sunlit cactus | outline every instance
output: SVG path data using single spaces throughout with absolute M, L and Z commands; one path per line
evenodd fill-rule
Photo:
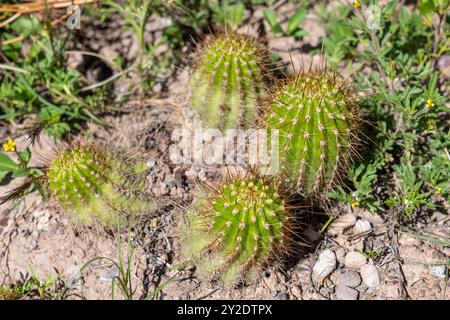
M 138 194 L 143 182 L 139 175 L 145 168 L 145 164 L 125 157 L 93 143 L 77 142 L 72 143 L 58 151 L 56 158 L 48 165 L 47 172 L 48 188 L 50 192 L 65 211 L 74 215 L 82 222 L 88 224 L 97 218 L 109 225 L 123 222 L 124 217 L 144 211 L 152 210 L 153 206 L 153 201 L 139 199 Z
M 190 81 L 191 97 L 191 105 L 206 127 L 224 130 L 230 128 L 246 128 L 252 126 L 257 117 L 262 100 L 265 96 L 263 80 L 266 72 L 266 56 L 253 38 L 235 33 L 217 35 L 204 43 L 199 52 L 197 61 Z
M 182 246 L 183 257 L 193 261 L 197 267 L 197 272 L 201 277 L 218 280 L 226 284 L 233 284 L 240 280 L 249 280 L 257 276 L 260 266 L 280 261 L 289 254 L 289 250 L 293 237 L 293 219 L 283 197 L 278 194 L 276 184 L 253 176 L 236 178 L 214 187 L 212 191 L 197 198 L 192 210 L 187 219 Z
M 335 75 L 326 71 L 299 73 L 278 89 L 266 111 L 265 120 L 268 130 L 279 129 L 279 154 L 281 173 L 286 184 L 305 196 L 322 197 L 327 190 L 335 185 L 346 172 L 348 166 L 355 154 L 355 146 L 359 140 L 359 119 L 351 91 L 347 84 Z

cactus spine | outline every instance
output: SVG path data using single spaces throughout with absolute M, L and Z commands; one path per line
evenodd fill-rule
M 290 212 L 285 206 L 284 199 L 276 192 L 276 184 L 252 177 L 240 178 L 219 185 L 213 192 L 201 197 L 197 198 L 195 212 L 188 216 L 188 226 L 184 231 L 186 236 L 182 244 L 182 250 L 185 257 L 194 261 L 201 276 L 220 280 L 226 284 L 233 284 L 238 280 L 247 280 L 255 276 L 259 266 L 274 260 L 288 251 L 289 244 L 292 238 L 292 221 Z
M 146 210 L 151 210 L 153 206 L 152 202 L 139 199 L 135 194 L 139 187 L 139 182 L 138 173 L 144 169 L 142 164 L 130 159 L 119 158 L 111 150 L 107 150 L 100 146 L 83 142 L 77 142 L 62 148 L 54 160 L 47 166 L 48 189 L 63 209 L 73 214 L 82 222 L 88 224 L 92 222 L 93 218 L 98 218 L 106 224 L 113 224 L 120 223 L 126 215 L 133 214 Z
M 263 81 L 263 76 L 266 61 L 265 56 L 254 40 L 242 35 L 232 33 L 217 36 L 206 42 L 200 50 L 199 58 L 190 81 L 192 107 L 206 126 L 212 128 L 217 128 L 223 131 L 228 128 L 246 128 L 251 126 L 258 115 L 258 108 L 264 96 Z
M 274 96 L 265 116 L 265 120 L 269 130 L 274 129 L 279 129 L 280 166 L 282 174 L 287 185 L 294 188 L 305 196 L 323 197 L 323 193 L 339 181 L 340 175 L 344 173 L 354 154 L 354 147 L 357 142 L 359 120 L 349 87 L 333 74 L 326 71 L 309 72 L 299 74 L 282 86 Z

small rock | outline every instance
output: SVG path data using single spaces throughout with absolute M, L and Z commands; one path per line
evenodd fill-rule
M 364 265 L 366 264 L 367 259 L 365 256 L 358 252 L 354 251 L 350 251 L 345 257 L 344 262 L 345 267 L 349 268 L 358 269 Z
M 353 234 L 358 235 L 358 234 L 369 233 L 372 229 L 370 222 L 364 219 L 361 219 L 356 222 L 354 227 L 353 230 Z
M 343 215 L 338 218 L 331 224 L 329 229 L 328 232 L 330 235 L 335 235 L 340 234 L 344 232 L 356 224 L 356 218 L 353 214 L 349 213 Z
M 446 266 L 444 265 L 435 265 L 437 266 L 432 266 L 431 269 L 430 273 L 433 277 L 441 279 L 445 279 L 446 277 Z
M 347 286 L 351 288 L 355 288 L 361 284 L 361 278 L 358 272 L 354 270 L 351 270 L 347 269 L 342 272 L 337 276 L 337 280 L 336 281 L 338 286 Z
M 338 247 L 340 248 L 336 249 L 335 253 L 337 260 L 339 264 L 344 264 L 345 255 L 346 255 L 345 249 L 341 248 L 343 247 Z
M 335 294 L 336 296 L 336 300 L 357 300 L 358 298 L 358 291 L 347 286 L 343 285 L 338 285 L 336 288 Z
M 380 274 L 376 266 L 370 264 L 366 264 L 360 268 L 360 271 L 363 282 L 369 287 L 371 288 L 375 288 L 379 286 L 381 282 L 380 275 Z
M 148 160 L 146 164 L 148 169 L 152 169 L 155 165 L 157 163 L 153 160 Z
M 48 211 L 44 211 L 38 215 L 36 213 L 37 217 L 37 221 L 36 228 L 38 230 L 43 230 L 48 229 L 51 216 L 49 212 Z
M 336 268 L 337 261 L 334 252 L 329 249 L 325 249 L 320 255 L 316 263 L 313 268 L 312 274 L 312 278 L 315 283 L 321 284 L 326 277 L 330 275 L 332 271 Z

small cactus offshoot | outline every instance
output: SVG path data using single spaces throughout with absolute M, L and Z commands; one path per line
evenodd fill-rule
M 292 227 L 293 223 L 291 213 L 285 206 L 285 201 L 277 192 L 276 184 L 272 182 L 267 182 L 255 176 L 237 178 L 219 185 L 212 192 L 198 198 L 194 203 L 193 212 L 189 215 L 182 247 L 184 257 L 194 262 L 200 275 L 206 278 L 218 280 L 225 284 L 233 284 L 240 280 L 249 280 L 255 277 L 260 266 L 278 260 L 288 253 L 293 234 Z
M 358 137 L 359 119 L 351 91 L 345 82 L 332 73 L 325 71 L 300 73 L 279 88 L 265 114 L 265 121 L 269 130 L 278 128 L 279 138 L 280 169 L 287 186 L 293 188 L 305 196 L 313 196 L 320 199 L 325 192 L 340 180 L 340 176 L 344 174 L 355 153 L 355 146 L 359 141 Z
M 191 103 L 193 108 L 200 117 L 206 127 L 223 130 L 230 128 L 249 128 L 258 116 L 258 107 L 261 103 L 265 93 L 263 82 L 264 73 L 266 69 L 265 55 L 254 40 L 246 36 L 235 33 L 216 36 L 205 43 L 200 50 L 199 57 L 190 81 L 191 92 Z
M 100 146 L 91 143 L 77 142 L 65 147 L 58 151 L 57 157 L 47 166 L 47 186 L 50 192 L 65 211 L 74 215 L 82 222 L 88 224 L 92 222 L 93 218 L 97 218 L 109 225 L 119 223 L 128 215 L 152 209 L 154 204 L 150 201 L 142 200 L 136 195 L 142 186 L 142 181 L 138 176 L 145 168 L 145 164 L 123 157 Z

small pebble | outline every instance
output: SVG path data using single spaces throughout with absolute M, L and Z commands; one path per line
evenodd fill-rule
M 433 277 L 441 279 L 445 279 L 446 277 L 446 266 L 444 265 L 437 265 L 431 267 L 431 272 L 430 272 Z
M 312 274 L 312 278 L 315 283 L 321 284 L 326 277 L 328 277 L 335 268 L 337 263 L 335 253 L 329 249 L 325 249 L 320 255 L 316 263 L 313 268 Z
M 353 230 L 353 234 L 357 235 L 360 234 L 365 233 L 369 233 L 372 229 L 370 222 L 364 219 L 361 219 L 356 222 L 354 227 Z
M 351 270 L 347 269 L 342 272 L 337 276 L 337 280 L 336 281 L 338 286 L 342 285 L 347 286 L 351 288 L 355 288 L 361 284 L 361 278 L 358 272 L 354 270 Z
M 342 248 L 342 247 L 338 247 L 335 252 L 336 258 L 339 264 L 344 264 L 345 255 L 346 255 L 345 249 Z
M 363 255 L 360 253 L 356 251 L 351 251 L 345 256 L 344 263 L 345 267 L 349 268 L 358 269 L 364 265 L 366 264 L 367 258 Z
M 360 271 L 363 282 L 370 288 L 375 288 L 379 286 L 381 282 L 380 275 L 380 274 L 376 266 L 370 264 L 366 264 L 360 268 Z
M 338 285 L 336 288 L 335 294 L 336 296 L 336 300 L 357 300 L 358 298 L 358 291 L 344 285 Z

